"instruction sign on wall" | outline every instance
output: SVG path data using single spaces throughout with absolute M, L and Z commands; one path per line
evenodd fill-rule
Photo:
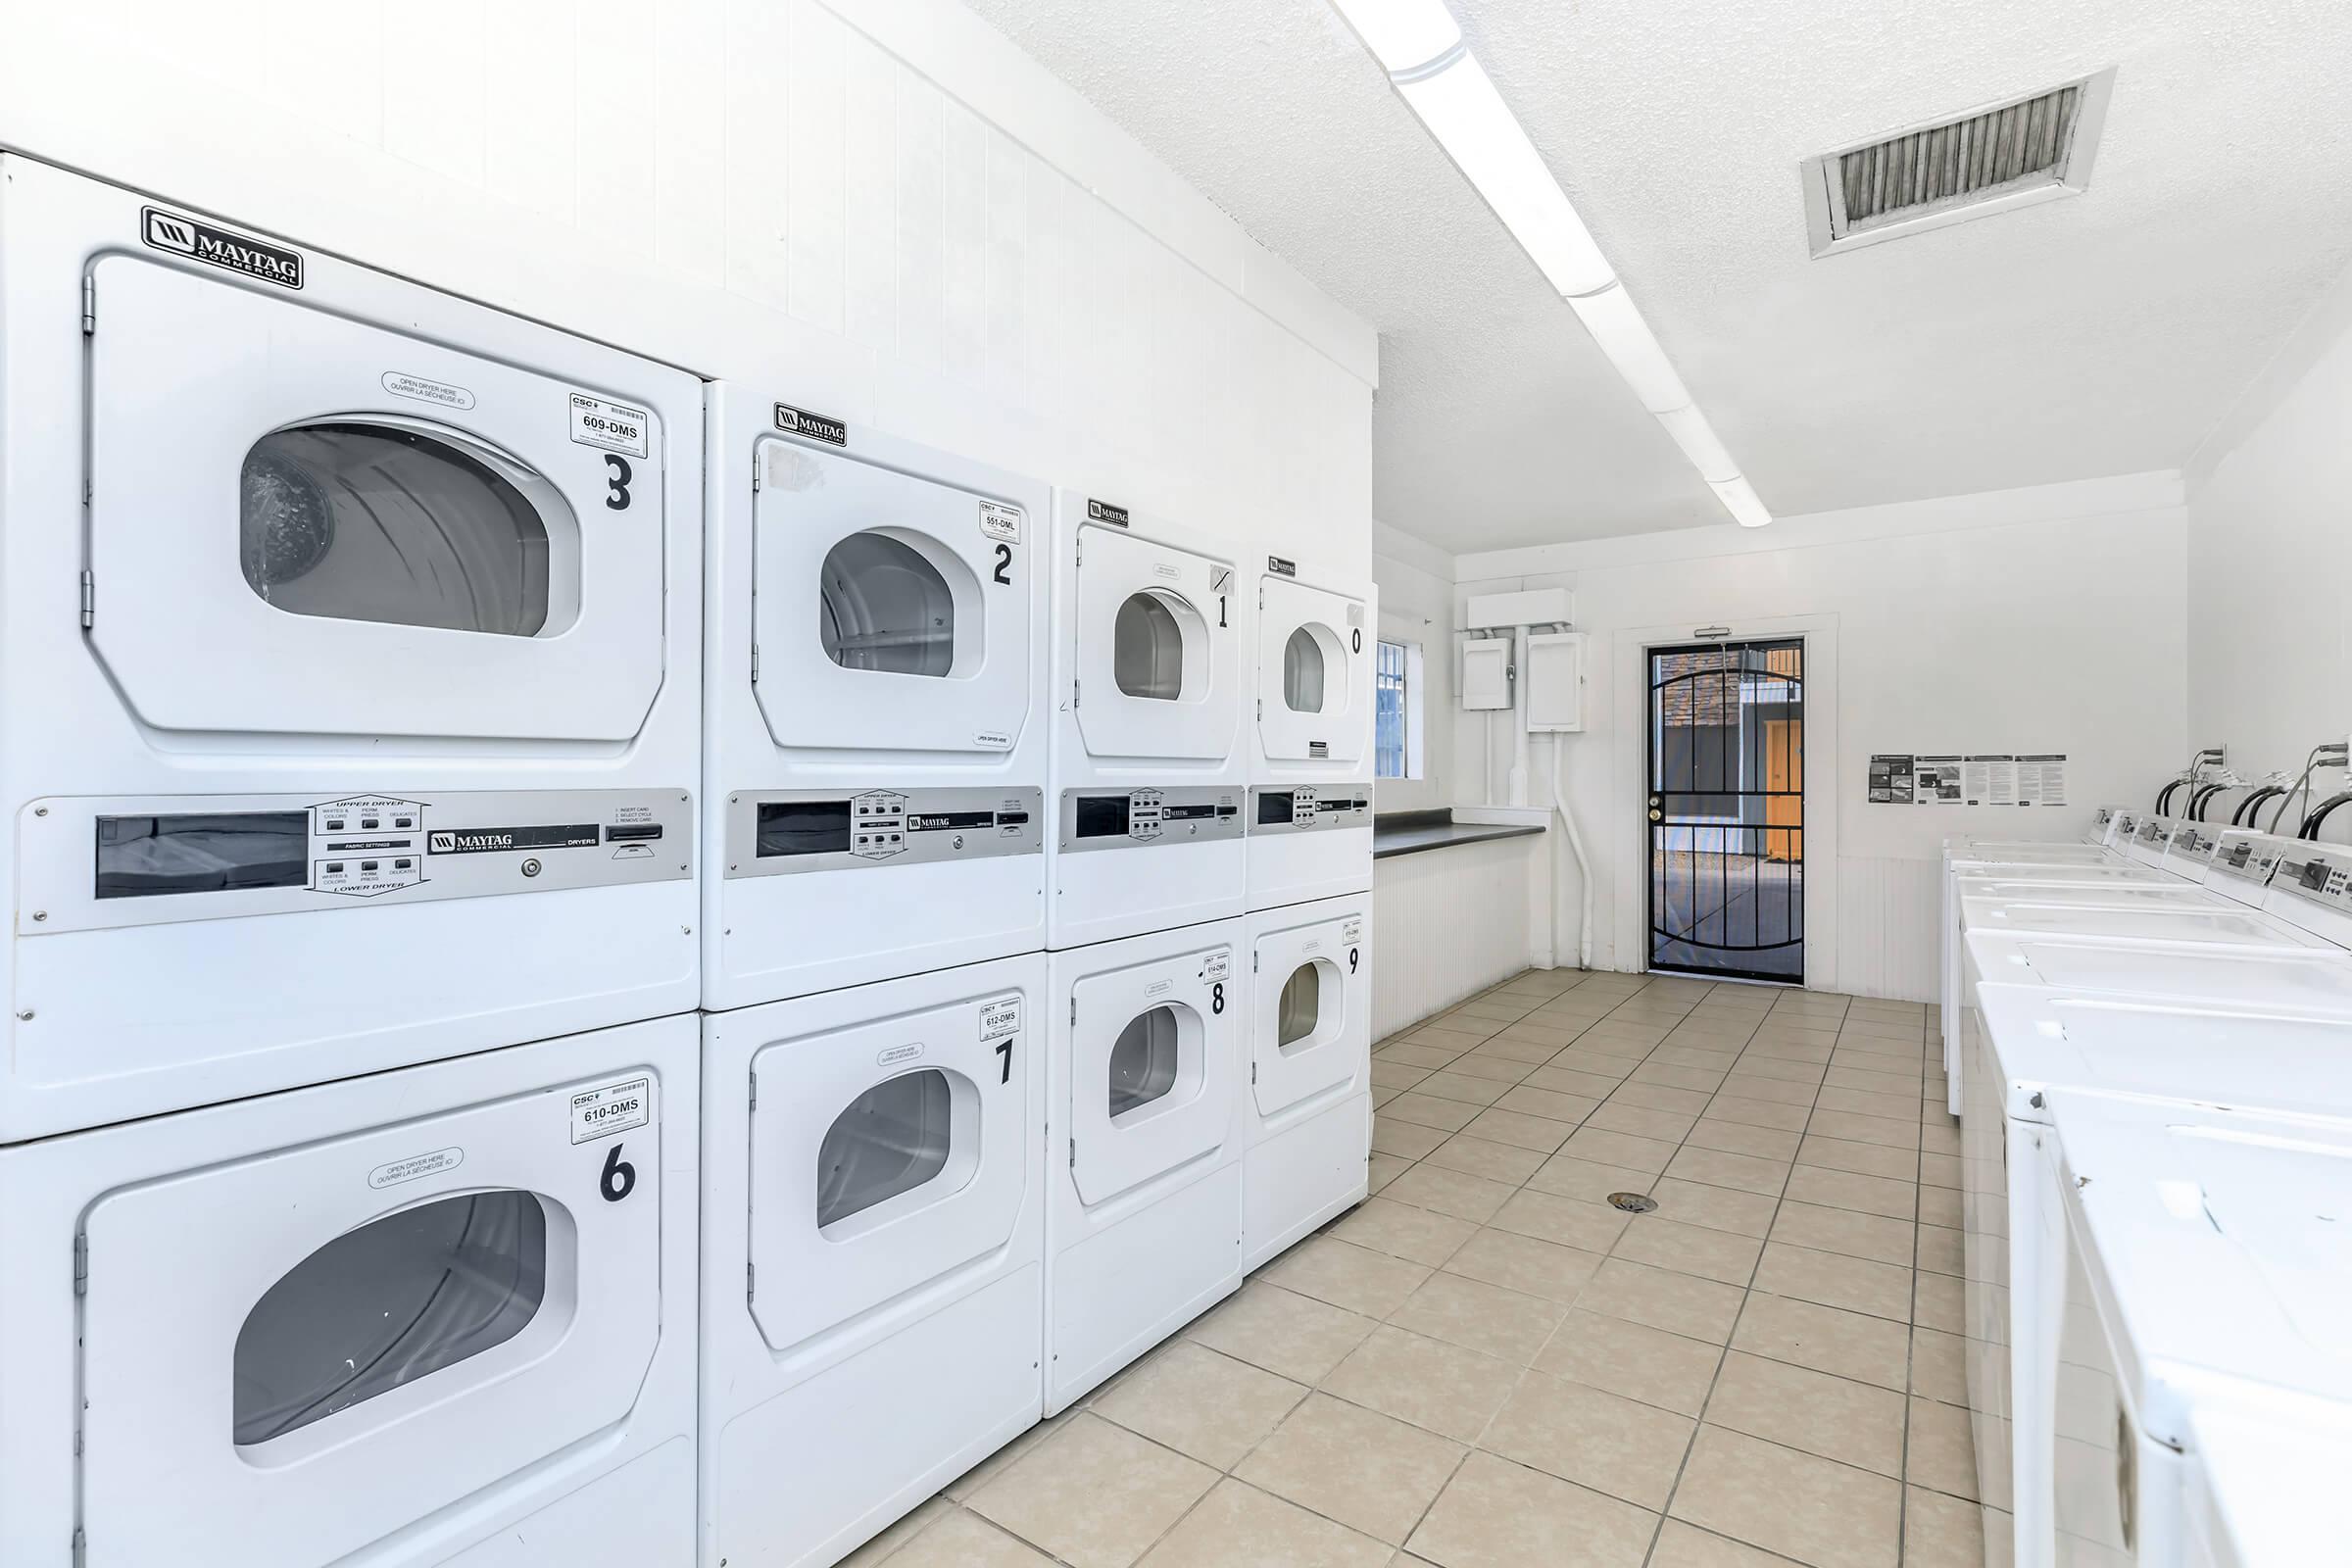
M 1866 780 L 1870 803 L 1935 806 L 2065 806 L 2067 801 L 2065 754 L 1871 754 Z

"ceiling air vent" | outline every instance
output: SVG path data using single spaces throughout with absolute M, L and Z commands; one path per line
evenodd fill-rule
M 1802 168 L 1812 253 L 1821 256 L 2029 204 L 2078 194 L 2086 186 L 2114 74 L 2112 69 L 2062 86 L 1809 159 Z

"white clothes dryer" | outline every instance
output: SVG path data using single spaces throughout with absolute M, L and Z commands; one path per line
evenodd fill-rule
M 2226 1402 L 2207 1398 L 2191 1414 L 2191 1449 L 2197 1460 L 2184 1478 L 2182 1568 L 2271 1568 L 2275 1565 L 2326 1560 L 2314 1547 L 2340 1543 L 2343 1477 L 2352 1471 L 2352 1432 L 2333 1419 L 2293 1424 L 2280 1421 L 2274 1401 Z
M 639 1567 L 691 1560 L 694 1483 L 698 1055 L 692 1016 L 623 1026 L 0 1150 L 0 1561 L 102 1568 L 316 1568 L 363 1561 L 387 1568 Z
M 710 462 L 716 501 L 710 553 L 707 779 L 713 807 L 705 825 L 704 1004 L 717 1010 L 1044 948 L 1050 495 L 1048 486 L 767 397 L 760 388 L 717 386 Z
M 1242 1269 L 1251 1271 L 1366 1198 L 1371 1128 L 1370 1035 L 1372 931 L 1370 895 L 1366 893 L 1254 912 L 1246 919 L 1246 940 L 1250 956 L 1247 1086 L 1244 1124 Z
M 1255 673 L 1247 837 L 1248 906 L 1252 910 L 1370 889 L 1373 800 L 1374 669 L 1378 655 L 1377 588 L 1308 564 L 1269 555 L 1257 583 Z
M 2125 968 L 2170 975 L 2169 994 L 2135 986 L 2102 989 L 1992 984 L 1978 987 L 1964 1022 L 1970 1057 L 1961 1128 L 1967 1378 L 1987 1543 L 2012 1542 L 2019 1565 L 2046 1564 L 2050 1524 L 2041 1488 L 2020 1458 L 2047 1449 L 2047 1433 L 2037 1423 L 2050 1398 L 2039 1381 L 2061 1292 L 2046 1183 L 2027 1177 L 2041 1168 L 2050 1091 L 2069 1088 L 2156 1099 L 2352 1115 L 2352 1056 L 2342 1045 L 2352 1027 L 2352 968 L 2344 956 L 2212 954 L 2147 949 L 2110 949 L 2110 975 Z M 2020 940 L 1991 946 L 2025 951 L 2037 945 Z M 2095 967 L 2085 948 L 2079 967 Z
M 1056 708 L 1050 810 L 1048 947 L 1058 950 L 1238 915 L 1246 905 L 1244 819 L 1250 757 L 1244 733 L 1255 599 L 1229 545 L 1175 523 L 1067 489 L 1057 491 L 1053 695 Z
M 2296 1503 L 2276 1483 L 2246 1482 L 2231 1462 L 2230 1426 L 2252 1419 L 2345 1457 L 2352 1443 L 2352 1256 L 2340 1229 L 2352 1206 L 2352 1123 L 2052 1090 L 2038 1179 L 2047 1184 L 2046 1240 L 2060 1262 L 2058 1307 L 2034 1385 L 2050 1405 L 2035 1423 L 2048 1447 L 2021 1457 L 2021 1472 L 2048 1491 L 2052 1562 L 2151 1567 L 2193 1562 L 2201 1493 L 2215 1501 L 2224 1544 L 2243 1537 L 2231 1518 L 2262 1515 L 2266 1562 L 2320 1563 L 2342 1553 L 2341 1473 L 2321 1483 L 2328 1496 Z M 2311 1075 L 2314 1089 L 2331 1077 L 2339 1097 L 2352 1079 L 2340 1062 Z M 2224 1451 L 2207 1453 L 2209 1432 Z
M 0 1027 L 0 1141 L 30 1138 L 693 1008 L 698 999 L 694 852 L 700 689 L 701 385 L 693 375 L 80 176 L 10 156 L 0 166 L 0 437 L 10 470 L 0 506 L 0 790 L 11 824 L 0 857 L 15 902 Z
M 1236 957 L 1247 938 L 1242 921 L 1228 919 L 1050 955 L 1046 1250 L 1046 1356 L 1043 1412 L 1056 1414 L 1239 1287 L 1241 1280 L 1244 1072 L 1248 976 Z
M 1034 1046 L 1047 972 L 1043 955 L 1029 955 L 706 1016 L 701 1561 L 706 1565 L 831 1565 L 1040 1418 L 1046 1067 Z

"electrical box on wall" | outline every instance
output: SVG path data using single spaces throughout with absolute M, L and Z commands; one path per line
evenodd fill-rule
M 1586 635 L 1582 633 L 1532 634 L 1527 641 L 1525 677 L 1528 729 L 1534 732 L 1580 732 L 1584 727 L 1583 700 Z
M 1510 643 L 1508 639 L 1468 639 L 1461 643 L 1459 691 L 1461 707 L 1470 710 L 1509 709 L 1512 705 L 1510 691 Z

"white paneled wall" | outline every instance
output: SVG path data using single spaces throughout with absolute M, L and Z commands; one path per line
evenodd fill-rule
M 1465 845 L 1375 861 L 1375 956 L 1373 1021 L 1375 1039 L 1383 1038 L 1526 967 L 1530 945 L 1529 898 L 1537 848 L 1547 843 L 1542 835 Z
M 1207 525 L 1261 547 L 1370 574 L 1370 401 L 1378 349 L 1372 330 L 1321 296 L 1075 95 L 953 0 L 406 0 L 290 8 L 253 1 L 106 0 L 72 8 L 0 0 L 0 143 L 717 376 L 752 380 L 797 402 Z

